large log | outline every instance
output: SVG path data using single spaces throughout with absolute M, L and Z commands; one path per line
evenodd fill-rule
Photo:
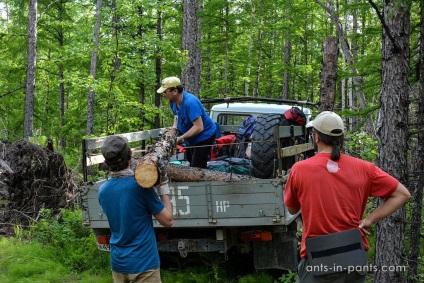
M 135 178 L 139 185 L 145 188 L 150 188 L 161 180 L 163 180 L 165 175 L 172 181 L 185 182 L 212 181 L 234 181 L 252 178 L 251 176 L 235 174 L 187 166 L 175 165 L 168 164 L 168 161 L 171 156 L 176 145 L 177 130 L 174 128 L 167 128 L 163 134 L 159 136 L 157 141 L 155 142 L 146 155 L 144 155 L 135 167 Z
M 183 166 L 179 165 L 175 165 L 169 164 L 166 168 L 168 177 L 171 181 L 180 182 L 188 182 L 211 181 L 236 181 L 250 179 L 255 179 L 255 178 L 247 175 L 243 175 L 235 174 L 224 172 L 216 171 L 194 167 Z
M 170 157 L 172 156 L 172 152 L 176 145 L 177 129 L 175 128 L 167 128 L 164 133 L 160 135 L 157 141 L 152 146 L 147 154 L 143 156 L 137 165 L 135 169 L 135 178 L 140 186 L 146 188 L 150 188 L 154 185 L 159 182 L 160 177 L 166 174 L 166 166 Z

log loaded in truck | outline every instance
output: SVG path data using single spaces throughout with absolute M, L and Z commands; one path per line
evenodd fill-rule
M 273 269 L 296 270 L 298 261 L 298 232 L 301 222 L 299 213 L 291 215 L 283 203 L 283 197 L 285 185 L 291 167 L 295 162 L 309 157 L 314 154 L 309 132 L 305 126 L 312 116 L 313 103 L 278 99 L 251 97 L 214 99 L 202 101 L 204 105 L 213 105 L 209 110 L 210 116 L 216 123 L 218 129 L 216 143 L 211 150 L 211 160 L 208 164 L 208 169 L 202 169 L 202 177 L 209 174 L 212 178 L 193 181 L 182 176 L 189 170 L 180 147 L 167 161 L 171 169 L 177 172 L 178 178 L 169 173 L 170 198 L 173 209 L 174 225 L 166 228 L 153 220 L 159 253 L 175 253 L 187 258 L 193 253 L 222 253 L 225 257 L 229 253 L 250 257 L 256 269 Z M 110 232 L 107 219 L 99 204 L 97 196 L 99 187 L 107 177 L 106 171 L 102 170 L 103 159 L 100 150 L 107 136 L 86 138 L 82 141 L 84 181 L 80 188 L 82 203 L 83 225 L 94 232 L 98 249 L 109 252 Z M 127 138 L 133 151 L 133 164 L 137 165 L 137 159 L 148 153 L 151 146 L 167 129 L 161 128 L 136 132 L 116 134 Z M 254 122 L 247 137 L 240 125 L 247 120 Z M 228 136 L 232 137 L 231 142 L 223 144 L 218 141 Z M 218 172 L 225 179 L 213 179 Z

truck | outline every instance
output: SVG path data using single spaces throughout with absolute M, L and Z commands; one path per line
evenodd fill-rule
M 299 258 L 299 237 L 298 233 L 301 228 L 301 217 L 299 213 L 293 215 L 289 213 L 283 202 L 284 190 L 290 168 L 295 162 L 312 156 L 314 153 L 309 131 L 305 126 L 289 121 L 284 114 L 295 106 L 303 111 L 306 122 L 311 120 L 314 104 L 307 102 L 278 99 L 251 97 L 202 100 L 204 105 L 212 105 L 209 110 L 210 116 L 219 129 L 218 135 L 237 135 L 240 123 L 251 116 L 255 117 L 255 122 L 249 143 L 250 153 L 248 158 L 249 174 L 245 180 L 232 180 L 224 181 L 177 182 L 171 179 L 169 183 L 174 222 L 172 227 L 164 228 L 154 219 L 154 227 L 159 253 L 172 253 L 186 258 L 195 253 L 220 253 L 227 259 L 229 254 L 251 259 L 255 269 L 269 269 L 296 270 Z M 99 150 L 107 136 L 82 139 L 84 181 L 80 187 L 83 222 L 84 226 L 93 230 L 98 250 L 109 251 L 110 230 L 107 219 L 99 204 L 97 196 L 99 187 L 107 180 L 107 174 L 101 169 L 104 159 Z M 136 158 L 148 152 L 150 146 L 167 128 L 161 128 L 136 132 L 116 134 L 127 138 Z M 169 162 L 184 164 L 184 155 L 176 150 Z

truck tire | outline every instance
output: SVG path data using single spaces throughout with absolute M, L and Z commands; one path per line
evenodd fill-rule
M 263 114 L 258 116 L 256 122 L 252 135 L 251 157 L 252 167 L 252 172 L 254 177 L 265 179 L 273 178 L 277 168 L 278 168 L 276 146 L 276 141 L 274 137 L 274 130 L 275 126 L 280 126 L 287 123 L 286 119 L 280 114 Z

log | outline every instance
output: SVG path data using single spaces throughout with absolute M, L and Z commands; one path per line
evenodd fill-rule
M 144 188 L 150 188 L 154 185 L 159 182 L 161 176 L 166 175 L 166 166 L 170 157 L 172 156 L 173 150 L 176 146 L 177 128 L 167 128 L 164 133 L 160 135 L 147 154 L 143 156 L 136 166 L 135 171 L 135 178 L 140 186 Z
M 181 182 L 188 182 L 211 181 L 236 181 L 250 179 L 257 179 L 248 175 L 242 175 L 224 172 L 217 171 L 206 169 L 179 165 L 175 165 L 169 164 L 166 168 L 168 177 L 170 181 Z
M 142 157 L 135 168 L 135 179 L 140 186 L 144 188 L 151 188 L 161 180 L 169 178 L 170 180 L 180 182 L 218 181 L 234 181 L 250 179 L 254 179 L 253 177 L 246 175 L 242 175 L 186 166 L 168 164 L 169 159 L 172 155 L 176 144 L 177 130 L 174 128 L 167 128 L 164 133 L 159 136 L 157 140 L 150 149 L 147 154 Z

